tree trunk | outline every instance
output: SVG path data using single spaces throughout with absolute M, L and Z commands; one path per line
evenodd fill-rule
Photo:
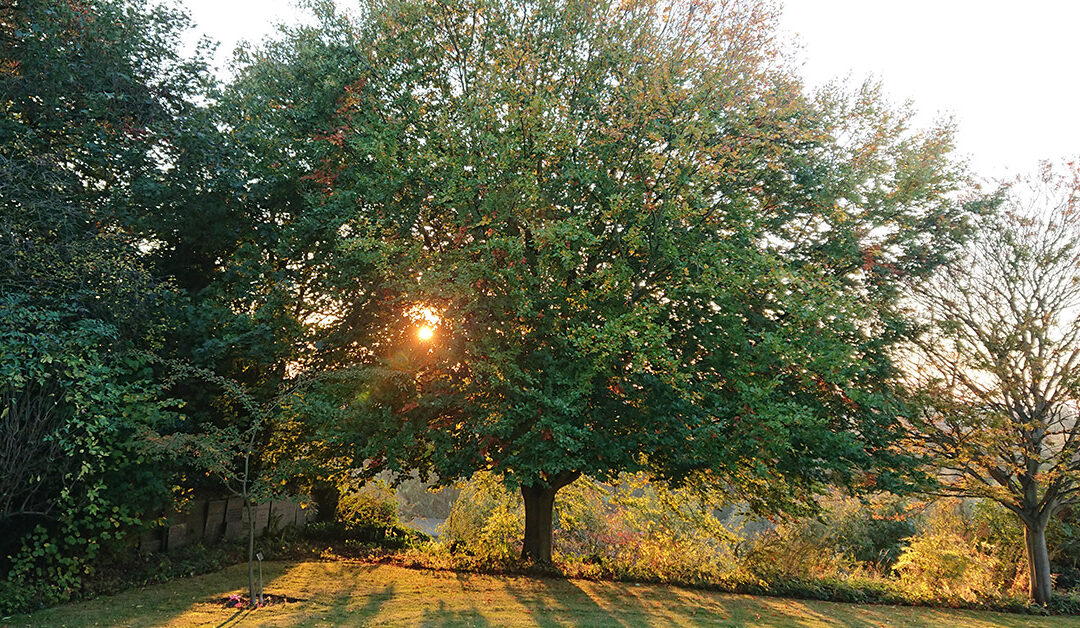
M 540 484 L 521 487 L 525 508 L 525 529 L 521 555 L 523 559 L 530 560 L 536 563 L 550 563 L 552 559 L 552 541 L 554 500 L 557 489 Z
M 554 499 L 557 491 L 582 475 L 578 472 L 566 471 L 546 480 L 538 479 L 529 485 L 522 484 L 521 489 L 525 507 L 525 529 L 521 555 L 523 559 L 539 563 L 552 563 L 552 542 Z
M 323 481 L 318 481 L 312 486 L 311 495 L 317 507 L 317 521 L 331 523 L 337 520 L 337 511 L 340 499 L 340 492 L 337 485 L 331 482 Z
M 248 559 L 249 593 L 249 606 L 253 607 L 257 606 L 255 589 L 254 566 L 254 547 L 255 529 L 254 514 L 251 501 L 246 494 L 243 498 L 246 512 L 248 516 Z
M 1050 602 L 1052 595 L 1052 584 L 1049 559 L 1046 541 L 1046 523 L 1039 517 L 1034 522 L 1024 521 L 1025 542 L 1029 573 L 1029 594 L 1032 601 L 1037 604 L 1044 605 Z

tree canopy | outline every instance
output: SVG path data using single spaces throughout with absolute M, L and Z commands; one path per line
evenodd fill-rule
M 0 8 L 0 300 L 0 463 L 6 471 L 0 490 L 0 559 L 10 582 L 30 579 L 39 588 L 35 596 L 48 600 L 70 595 L 91 567 L 98 551 L 117 531 L 159 511 L 170 498 L 171 467 L 158 464 L 144 446 L 148 435 L 175 425 L 179 418 L 147 356 L 164 345 L 180 298 L 168 279 L 152 272 L 139 251 L 144 242 L 129 228 L 129 216 L 144 209 L 134 201 L 139 180 L 159 170 L 161 152 L 178 129 L 178 121 L 196 108 L 191 99 L 204 77 L 202 63 L 180 59 L 174 47 L 176 33 L 188 23 L 181 12 L 135 3 L 15 2 Z
M 463 0 L 365 0 L 351 13 L 313 1 L 314 26 L 282 27 L 280 36 L 238 52 L 232 80 L 220 83 L 208 72 L 201 47 L 190 60 L 177 53 L 177 36 L 189 23 L 181 11 L 138 0 L 15 2 L 0 9 L 0 328 L 1 412 L 0 441 L 35 444 L 8 452 L 18 471 L 0 483 L 0 523 L 20 548 L 89 523 L 77 517 L 115 505 L 125 522 L 154 510 L 169 484 L 221 490 L 192 455 L 157 465 L 146 443 L 199 443 L 232 478 L 242 462 L 245 481 L 278 466 L 286 489 L 312 491 L 346 469 L 420 471 L 446 482 L 489 469 L 521 489 L 526 506 L 525 557 L 550 560 L 552 503 L 557 490 L 584 474 L 604 481 L 635 471 L 669 484 L 700 480 L 762 513 L 810 511 L 826 485 L 861 490 L 910 488 L 922 481 L 912 456 L 899 447 L 905 411 L 893 350 L 916 330 L 901 298 L 959 251 L 981 206 L 964 203 L 965 174 L 952 155 L 951 126 L 912 129 L 908 110 L 888 104 L 874 85 L 807 93 L 777 39 L 777 6 L 768 0 L 697 1 Z M 242 435 L 241 447 L 216 446 L 211 436 Z M 281 390 L 303 377 L 304 389 L 280 404 Z M 85 487 L 91 505 L 71 498 L 73 486 Z M 30 511 L 34 524 L 10 523 Z M 28 489 L 26 478 L 52 473 Z
M 602 478 L 640 469 L 674 482 L 702 473 L 762 510 L 807 508 L 825 483 L 895 488 L 904 482 L 909 460 L 892 445 L 899 434 L 898 401 L 889 391 L 895 369 L 885 350 L 907 332 L 896 304 L 900 286 L 940 265 L 968 230 L 948 125 L 920 132 L 909 129 L 907 112 L 889 107 L 871 85 L 850 95 L 834 89 L 809 99 L 773 41 L 775 10 L 770 3 L 530 2 L 516 5 L 479 1 L 432 4 L 404 1 L 368 2 L 350 16 L 323 4 L 318 28 L 296 30 L 252 57 L 246 76 L 262 78 L 263 102 L 293 118 L 321 115 L 308 139 L 322 148 L 305 177 L 319 184 L 319 214 L 337 216 L 334 255 L 365 250 L 386 269 L 375 289 L 382 315 L 363 344 L 338 344 L 355 377 L 344 377 L 344 418 L 332 430 L 355 441 L 355 457 L 372 467 L 419 468 L 447 480 L 481 469 L 497 470 L 522 487 L 528 504 L 549 501 L 557 489 L 582 473 Z M 333 110 L 314 110 L 293 92 L 297 75 L 322 86 L 341 85 Z M 423 315 L 439 319 L 432 343 L 418 343 L 412 334 Z M 542 561 L 551 554 L 541 531 L 524 552 Z

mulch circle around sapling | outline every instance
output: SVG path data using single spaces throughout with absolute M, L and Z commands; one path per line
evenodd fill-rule
M 283 595 L 269 594 L 263 594 L 263 602 L 259 607 L 271 606 L 306 601 L 302 599 Z M 235 594 L 220 599 L 217 601 L 226 608 L 240 609 L 249 608 L 248 599 L 246 596 Z

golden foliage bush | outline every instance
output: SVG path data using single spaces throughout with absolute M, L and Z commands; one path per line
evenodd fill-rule
M 958 534 L 945 532 L 932 532 L 912 538 L 895 566 L 902 589 L 915 601 L 936 601 L 977 603 L 1000 597 L 1002 592 L 998 575 L 1001 570 L 1000 560 L 981 550 L 978 545 Z

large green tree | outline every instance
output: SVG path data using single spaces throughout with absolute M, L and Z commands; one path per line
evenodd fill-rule
M 340 73 L 354 77 L 340 92 L 328 129 L 312 137 L 327 151 L 306 175 L 322 185 L 321 205 L 356 219 L 338 230 L 356 248 L 379 242 L 390 272 L 378 294 L 388 315 L 344 363 L 362 365 L 343 404 L 344 429 L 369 467 L 420 468 L 446 480 L 491 468 L 520 486 L 526 509 L 525 557 L 550 560 L 552 505 L 556 491 L 582 474 L 603 478 L 641 469 L 669 482 L 701 474 L 762 510 L 808 508 L 824 484 L 892 488 L 905 481 L 906 457 L 895 448 L 900 405 L 890 391 L 894 368 L 885 350 L 907 330 L 895 303 L 901 286 L 945 260 L 966 231 L 948 125 L 920 133 L 909 130 L 907 113 L 887 107 L 873 87 L 806 98 L 774 41 L 775 7 L 766 2 L 701 3 L 536 1 L 510 4 L 475 0 L 435 4 L 389 0 L 366 2 L 351 18 L 322 7 L 323 28 L 351 53 Z M 439 317 L 434 341 L 421 344 L 413 333 L 423 315 Z M 293 56 L 309 50 L 311 34 L 284 41 Z
M 321 4 L 317 28 L 298 28 L 250 53 L 226 99 L 228 136 L 239 139 L 249 240 L 218 259 L 235 295 L 221 311 L 268 313 L 260 324 L 270 333 L 291 325 L 291 347 L 272 362 L 322 370 L 360 364 L 361 377 L 336 379 L 331 410 L 345 402 L 347 422 L 317 439 L 291 438 L 293 445 L 326 452 L 355 439 L 359 458 L 433 470 L 446 479 L 493 467 L 521 484 L 530 515 L 528 556 L 549 555 L 548 519 L 555 490 L 582 472 L 604 477 L 628 469 L 647 469 L 668 480 L 704 471 L 761 508 L 806 506 L 823 481 L 894 483 L 904 460 L 890 449 L 895 408 L 886 388 L 893 369 L 882 350 L 905 330 L 892 308 L 899 285 L 945 259 L 963 229 L 947 128 L 910 134 L 904 113 L 887 109 L 873 89 L 807 100 L 776 57 L 769 5 L 743 2 L 712 9 L 693 5 L 530 3 L 514 8 L 478 3 L 440 5 L 369 3 L 350 19 Z M 417 313 L 426 308 L 442 318 L 436 341 L 429 349 L 411 336 Z

